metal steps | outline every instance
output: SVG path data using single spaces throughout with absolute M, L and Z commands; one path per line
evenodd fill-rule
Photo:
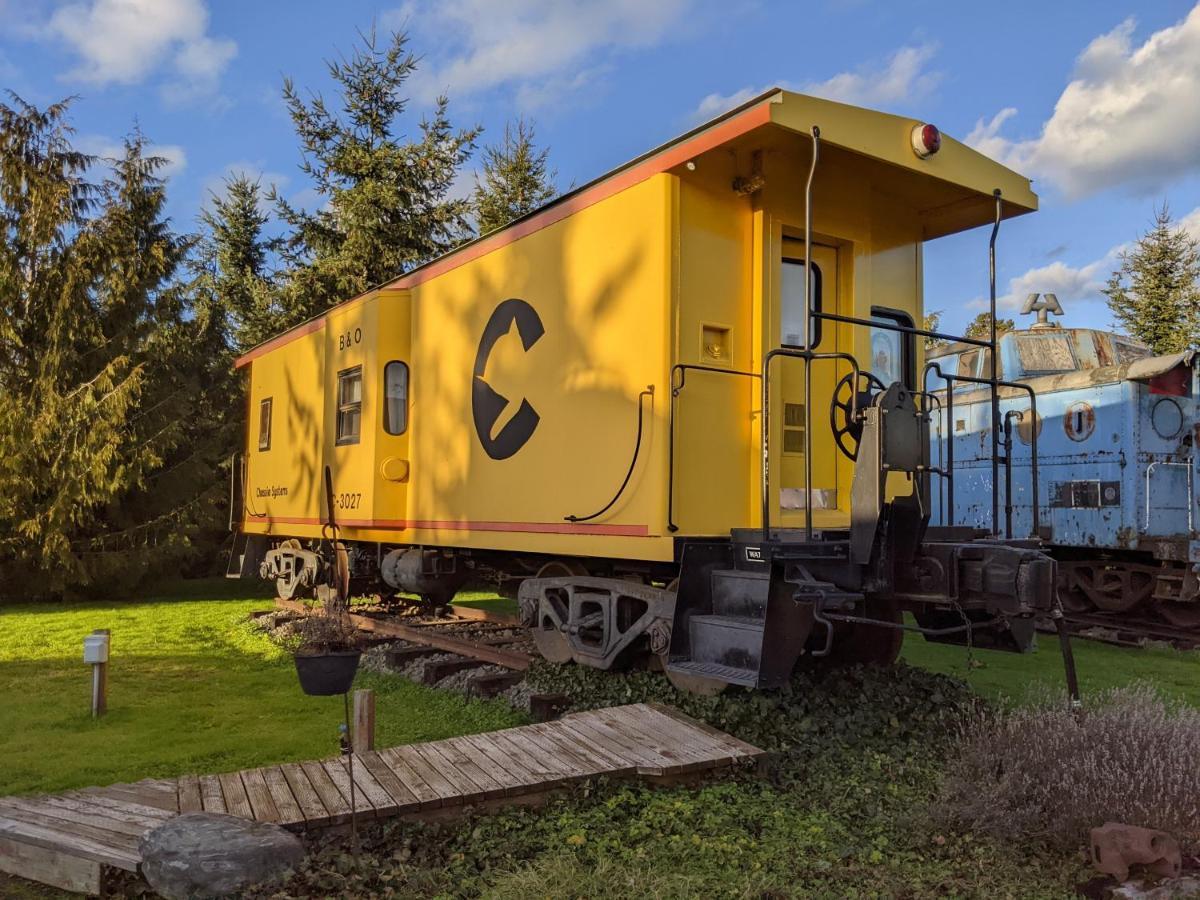
M 682 662 L 673 662 L 670 666 L 671 671 L 686 675 L 718 680 L 734 685 L 754 688 L 757 684 L 757 671 L 743 669 L 711 663 L 688 661 Z

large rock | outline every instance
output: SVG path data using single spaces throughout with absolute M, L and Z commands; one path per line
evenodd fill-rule
M 252 885 L 276 880 L 298 866 L 305 856 L 304 845 L 295 835 L 278 826 L 215 813 L 194 812 L 183 814 L 144 834 L 140 839 L 139 848 L 143 859 L 142 874 L 153 889 L 168 900 L 217 897 L 240 891 Z

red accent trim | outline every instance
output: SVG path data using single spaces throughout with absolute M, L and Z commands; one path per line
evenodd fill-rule
M 341 526 L 380 530 L 439 530 L 575 534 L 640 537 L 650 537 L 648 526 L 642 525 L 591 524 L 478 521 L 339 519 L 337 524 Z M 312 517 L 267 516 L 246 519 L 247 524 L 254 523 L 309 525 L 325 525 L 325 520 Z
M 322 316 L 301 324 L 286 332 L 254 348 L 236 359 L 234 363 L 235 368 L 240 368 L 271 351 L 294 340 L 322 329 L 326 324 L 326 317 Z
M 770 122 L 773 91 L 761 101 L 687 140 L 665 147 L 660 153 L 616 171 L 611 175 L 485 238 L 480 239 L 381 286 L 378 290 L 400 290 L 417 286 L 562 220 L 588 207 Z M 321 327 L 328 312 L 320 318 L 296 327 L 249 351 L 234 362 L 239 368 L 268 352 Z M 361 294 L 332 307 L 339 310 L 367 295 Z
M 1149 390 L 1150 394 L 1184 397 L 1188 396 L 1190 389 L 1190 369 L 1182 364 L 1173 369 L 1152 377 L 1149 381 Z

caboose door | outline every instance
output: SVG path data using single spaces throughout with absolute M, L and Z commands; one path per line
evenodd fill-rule
M 408 291 L 381 291 L 378 305 L 379 336 L 375 361 L 379 403 L 374 425 L 376 432 L 375 446 L 373 523 L 375 527 L 392 531 L 402 531 L 410 527 L 407 521 L 410 475 L 410 438 L 413 414 L 412 398 L 414 374 L 411 367 L 411 303 Z
M 811 369 L 811 442 L 805 440 L 805 419 L 804 360 L 784 357 L 773 365 L 771 392 L 771 447 L 771 494 L 777 504 L 775 521 L 786 527 L 800 527 L 804 524 L 806 447 L 811 452 L 813 525 L 840 525 L 838 507 L 847 502 L 839 490 L 839 461 L 830 421 L 829 400 L 842 368 L 834 361 L 813 361 Z M 776 327 L 766 346 L 805 350 L 804 241 L 783 237 L 779 259 Z M 810 286 L 814 310 L 839 313 L 839 263 L 837 247 L 813 243 Z M 807 345 L 818 353 L 838 350 L 839 329 L 835 323 L 814 319 Z

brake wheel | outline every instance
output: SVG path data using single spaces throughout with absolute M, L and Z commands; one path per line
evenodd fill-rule
M 837 445 L 843 454 L 851 460 L 857 459 L 863 427 L 861 418 L 862 410 L 869 406 L 874 395 L 885 390 L 885 386 L 879 378 L 867 371 L 860 370 L 856 385 L 854 372 L 849 372 L 838 381 L 832 393 L 830 407 L 830 424 Z M 853 414 L 856 400 L 858 415 Z

